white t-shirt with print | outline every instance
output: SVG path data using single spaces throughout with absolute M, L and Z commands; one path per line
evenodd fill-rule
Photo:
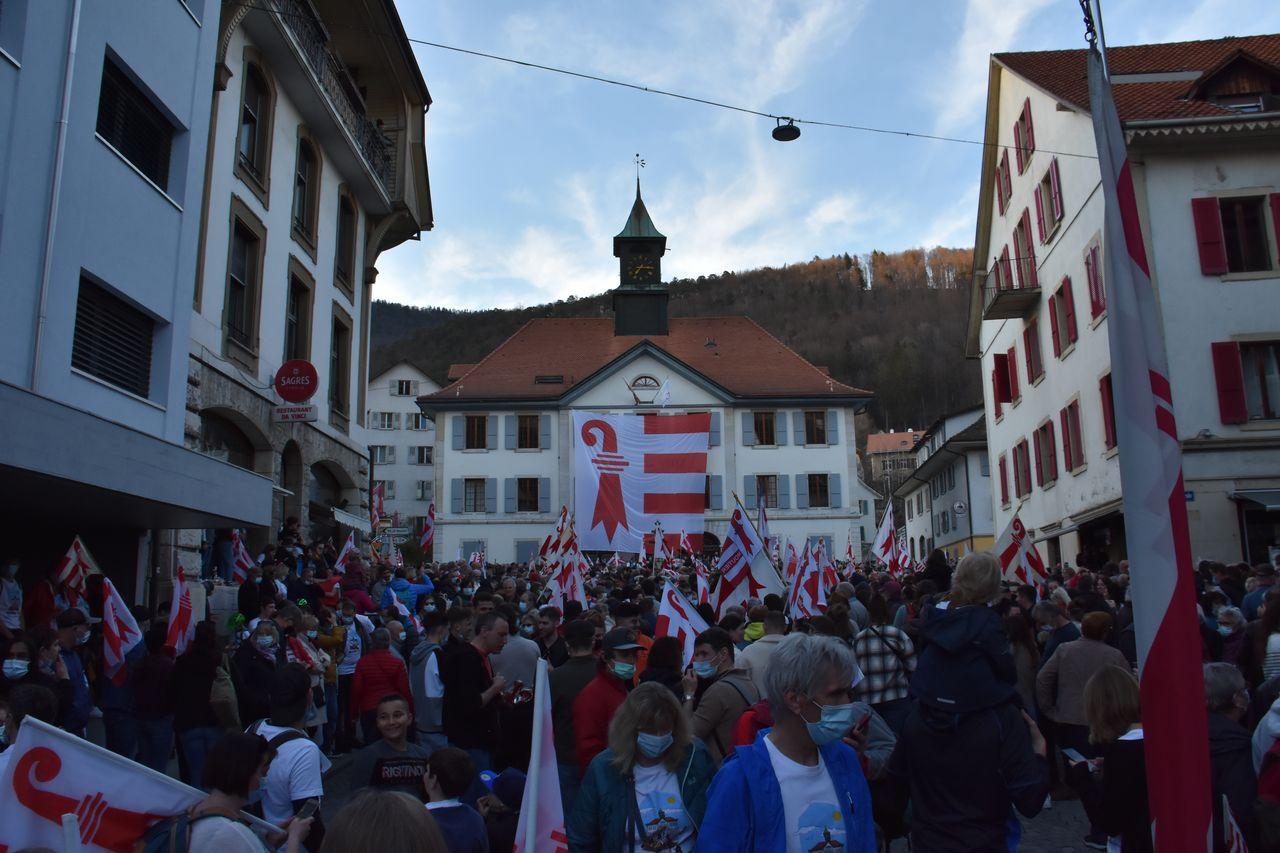
M 778 781 L 783 803 L 788 853 L 805 853 L 809 851 L 844 850 L 847 844 L 847 835 L 839 802 L 834 785 L 820 754 L 816 765 L 808 766 L 793 761 L 780 752 L 768 735 L 764 739 L 774 773 Z
M 322 777 L 331 765 L 318 746 L 304 735 L 279 746 L 262 786 L 262 803 L 264 819 L 279 826 L 293 815 L 293 802 L 313 798 L 321 798 L 324 793 Z M 266 721 L 262 721 L 251 729 L 269 741 L 279 735 L 292 729 L 275 726 Z
M 636 850 L 661 851 L 665 853 L 692 853 L 694 848 L 695 830 L 683 804 L 679 782 L 674 773 L 661 764 L 650 767 L 634 766 L 636 800 L 641 821 L 648 839 L 642 843 L 640 833 L 636 831 Z
M 202 818 L 192 823 L 188 848 L 191 853 L 266 853 L 267 849 L 250 828 L 241 823 L 219 815 L 215 815 Z
M 336 667 L 336 674 L 346 676 L 354 674 L 357 665 L 362 655 L 362 645 L 358 627 L 354 622 L 345 626 L 344 648 L 343 657 Z

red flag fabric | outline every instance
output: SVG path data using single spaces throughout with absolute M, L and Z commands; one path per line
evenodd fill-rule
M 745 606 L 748 599 L 774 593 L 785 595 L 785 588 L 768 558 L 763 542 L 743 510 L 739 507 L 732 514 L 717 567 L 721 575 L 716 590 L 716 611 L 718 616 L 730 605 Z
M 539 658 L 535 674 L 533 719 L 530 764 L 531 772 L 527 778 L 520 807 L 513 853 L 567 853 L 568 847 L 555 751 L 547 661 Z
M 693 606 L 676 588 L 671 582 L 667 582 L 663 589 L 655 629 L 655 637 L 671 636 L 680 640 L 683 648 L 682 669 L 691 663 L 694 652 L 695 638 L 709 627 Z
M 785 569 L 785 579 L 788 584 L 793 583 L 796 575 L 799 569 L 800 561 L 800 557 L 793 543 L 788 540 L 786 548 Z
M 105 671 L 115 685 L 121 685 L 126 681 L 127 674 L 125 659 L 128 653 L 143 640 L 140 630 L 127 605 L 109 578 L 103 578 L 103 594 L 102 625 L 104 645 L 103 663 Z
M 374 484 L 370 492 L 370 509 L 371 527 L 376 533 L 380 519 L 385 516 L 385 484 L 381 482 Z
M 435 527 L 435 507 L 434 502 L 431 502 L 428 507 L 427 515 L 423 524 L 423 528 L 420 540 L 420 549 L 425 556 L 429 547 L 433 540 Z
M 887 502 L 884 516 L 873 545 L 873 553 L 880 562 L 885 565 L 890 574 L 895 576 L 901 573 L 905 568 L 896 535 L 892 500 Z
M 1126 145 L 1100 52 L 1092 45 L 1088 52 L 1089 95 L 1104 199 L 1104 263 L 1114 410 L 1120 454 L 1119 461 L 1141 689 L 1146 766 L 1155 849 L 1162 851 L 1204 851 L 1210 831 L 1211 801 L 1201 652 L 1181 457 L 1159 311 L 1150 276 Z
M 247 579 L 249 571 L 257 565 L 245 546 L 239 530 L 232 529 L 231 534 L 233 556 L 233 570 L 232 579 L 234 583 L 241 584 Z
M 354 556 L 358 556 L 354 538 L 354 530 L 349 534 L 335 562 L 334 567 L 337 572 L 342 573 L 346 573 L 348 561 Z
M 75 605 L 84 597 L 86 579 L 89 574 L 98 574 L 102 573 L 78 534 L 59 564 L 55 576 L 57 581 L 62 584 L 70 602 Z
M 826 606 L 825 589 L 822 576 L 823 572 L 816 554 L 806 542 L 800 561 L 800 566 L 792 586 L 788 604 L 788 614 L 792 619 L 811 618 L 825 612 Z
M 1003 571 L 1004 580 L 1026 584 L 1038 584 L 1047 580 L 1047 575 L 1042 561 L 1016 511 L 1006 529 L 997 540 L 995 550 Z
M 196 622 L 194 614 L 190 587 L 186 580 L 184 572 L 180 569 L 175 578 L 170 608 L 168 628 L 165 645 L 174 650 L 175 655 L 180 655 L 186 650 L 194 636 Z

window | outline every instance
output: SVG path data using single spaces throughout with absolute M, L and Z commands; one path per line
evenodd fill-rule
M 316 206 L 320 187 L 319 161 L 314 148 L 307 139 L 301 139 L 298 144 L 296 157 L 292 213 L 292 225 L 294 236 L 300 238 L 309 248 L 315 245 Z
M 1022 498 L 1030 494 L 1031 490 L 1030 457 L 1029 446 L 1027 440 L 1023 438 L 1013 449 L 1014 482 L 1015 494 L 1018 498 Z
M 704 479 L 704 510 L 708 510 L 712 509 L 712 483 L 711 476 L 707 475 Z
M 431 465 L 433 449 L 431 446 L 410 446 L 408 460 L 409 464 L 418 465 Z
M 916 511 L 917 515 L 923 514 L 923 501 L 924 495 L 923 491 L 916 494 Z
M 1071 281 L 1069 277 L 1064 277 L 1062 284 L 1049 300 L 1050 322 L 1055 357 L 1061 358 L 1077 340 L 1078 335 Z
M 1002 217 L 1006 212 L 1011 195 L 1011 181 L 1008 150 L 1003 150 L 996 177 L 996 185 L 995 189 L 999 213 Z
M 1007 352 L 1007 362 L 1010 402 L 1015 403 L 1020 402 L 1020 387 L 1018 377 L 1018 373 L 1016 355 L 1016 346 L 1011 346 Z
M 776 475 L 756 475 L 756 496 L 757 506 L 763 506 L 767 509 L 772 509 L 778 507 L 778 479 Z
M 1280 192 L 1265 196 L 1200 197 L 1191 199 L 1193 216 L 1202 274 L 1211 275 L 1265 271 L 1273 268 L 1272 250 L 1267 231 L 1267 208 L 1269 203 L 1272 221 L 1271 227 L 1280 231 Z
M 410 413 L 406 420 L 406 428 L 410 430 L 423 431 L 430 429 L 432 425 L 430 418 L 424 413 Z
M 541 374 L 535 376 L 535 384 L 540 385 L 557 385 L 565 383 L 563 374 Z
M 465 449 L 487 449 L 487 415 L 467 415 L 465 419 Z
M 805 411 L 804 415 L 805 445 L 824 445 L 828 443 L 827 434 L 826 411 Z
M 416 383 L 412 380 L 396 380 L 392 392 L 393 396 L 413 396 L 415 393 L 415 387 Z
M 540 416 L 536 414 L 522 414 L 518 416 L 517 431 L 517 449 L 540 449 Z
M 775 413 L 757 411 L 752 413 L 755 439 L 756 445 L 776 445 L 775 426 Z
M 828 474 L 807 474 L 808 492 L 808 505 L 812 508 L 821 508 L 829 506 Z
M 1006 507 L 1010 505 L 1008 474 L 1008 464 L 1006 455 L 1001 454 L 998 460 L 999 484 L 1001 506 Z
M 335 305 L 333 314 L 330 353 L 329 402 L 332 422 L 335 416 L 339 427 L 345 430 L 347 421 L 350 374 L 351 322 Z
M 1024 172 L 1035 149 L 1034 133 L 1029 98 L 1024 103 L 1022 110 L 1014 126 L 1014 140 L 1017 156 L 1017 162 L 1019 174 Z
M 1253 420 L 1269 420 L 1280 419 L 1280 341 L 1239 342 L 1235 341 L 1213 342 L 1211 348 L 1221 419 L 1223 424 L 1238 424 Z
M 908 500 L 905 502 L 907 519 L 908 521 L 912 520 L 913 516 L 913 505 L 912 501 Z
M 1053 421 L 1048 421 L 1038 427 L 1034 434 L 1035 444 L 1035 451 L 1036 479 L 1037 485 L 1044 486 L 1051 484 L 1057 480 L 1058 470 Z
M 485 512 L 486 502 L 486 482 L 484 478 L 467 478 L 464 482 L 464 490 L 463 511 L 469 513 L 480 513 Z
M 125 159 L 162 190 L 167 192 L 174 127 L 167 117 L 123 70 L 108 57 L 104 63 L 96 128 L 97 134 Z
M 415 486 L 415 500 L 420 501 L 429 501 L 433 499 L 433 483 L 429 480 L 417 480 Z M 419 523 L 414 528 L 420 531 L 423 524 Z
M 1100 243 L 1095 239 L 1086 250 L 1084 258 L 1092 318 L 1096 319 L 1104 313 L 1106 308 L 1106 300 L 1102 266 Z
M 149 391 L 155 320 L 86 277 L 81 277 L 79 288 L 72 346 L 72 367 L 140 397 L 149 397 Z
M 1025 357 L 1028 381 L 1034 384 L 1044 373 L 1041 349 L 1041 344 L 1037 318 L 1031 317 L 1023 331 L 1024 353 Z
M 357 231 L 357 215 L 354 203 L 345 192 L 339 198 L 337 225 L 337 240 L 335 254 L 335 275 L 340 283 L 346 285 L 344 289 L 349 292 L 353 289 Z
M 1009 246 L 1005 245 L 1002 250 L 992 269 L 992 274 L 995 284 L 995 289 L 999 291 L 1015 288 L 1015 281 L 1013 277 Z
M 1062 432 L 1063 456 L 1066 470 L 1074 473 L 1085 466 L 1080 411 L 1078 401 L 1073 401 L 1060 411 L 1060 425 Z
M 383 489 L 383 496 L 385 500 L 394 500 L 396 497 L 396 481 L 390 480 L 375 480 L 373 482 L 373 488 L 376 489 L 381 485 Z
M 1104 445 L 1107 450 L 1111 450 L 1117 446 L 1117 437 L 1114 413 L 1114 402 L 1113 398 L 1111 374 L 1108 373 L 1099 380 L 1099 386 L 1101 402 L 1102 417 L 1104 429 Z
M 1058 164 L 1058 159 L 1054 158 L 1044 176 L 1036 187 L 1035 196 L 1039 240 L 1043 244 L 1053 233 L 1064 217 L 1064 210 Z
M 394 464 L 395 460 L 395 447 L 391 445 L 370 445 L 370 459 L 375 464 Z
M 517 479 L 517 512 L 537 512 L 539 508 L 539 480 L 535 477 L 523 477 Z
M 399 428 L 399 413 L 389 412 L 376 412 L 371 412 L 370 421 L 370 429 L 379 430 L 393 430 Z
M 990 477 L 989 457 L 984 454 L 979 457 L 979 466 L 980 476 L 985 477 Z
M 267 183 L 271 133 L 272 105 L 272 94 L 267 80 L 260 67 L 253 62 L 245 66 L 241 108 L 241 117 L 237 143 L 237 172 L 252 189 L 265 191 Z M 266 195 L 262 192 L 260 198 Z
M 1025 209 L 1014 231 L 1014 243 L 1016 279 L 1018 288 L 1038 288 L 1037 267 L 1034 244 L 1031 238 L 1029 210 Z
M 252 353 L 256 352 L 257 344 L 256 324 L 260 294 L 260 281 L 262 257 L 262 236 L 248 221 L 235 216 L 233 220 L 229 259 L 226 303 L 224 311 L 225 337 Z
M 291 271 L 289 278 L 289 287 L 286 305 L 286 313 L 284 351 L 284 360 L 299 359 L 310 360 L 311 295 L 312 289 L 300 271 Z M 296 263 L 291 257 L 291 266 Z

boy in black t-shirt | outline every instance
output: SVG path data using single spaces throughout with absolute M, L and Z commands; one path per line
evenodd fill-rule
M 342 773 L 352 793 L 364 787 L 407 793 L 420 799 L 424 798 L 422 779 L 427 769 L 428 750 L 418 745 L 408 742 L 407 737 L 413 722 L 408 700 L 400 695 L 388 695 L 379 702 L 376 711 L 376 726 L 381 739 L 353 753 L 349 766 Z

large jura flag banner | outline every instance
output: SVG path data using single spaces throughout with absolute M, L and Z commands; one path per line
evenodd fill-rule
M 644 539 L 660 521 L 664 530 L 686 530 L 696 546 L 704 533 L 705 480 L 711 416 L 707 413 L 682 415 L 609 415 L 575 410 L 573 424 L 575 495 L 574 514 L 578 522 L 580 547 L 587 551 L 600 550 L 645 553 Z
M 1211 819 L 1209 759 L 1199 632 L 1182 468 L 1182 458 L 1159 311 L 1151 280 L 1125 139 L 1112 96 L 1112 87 L 1096 45 L 1087 51 L 1090 102 L 1104 199 L 1104 256 L 1107 315 L 1124 516 L 1143 711 L 1144 746 L 1151 818 L 1154 826 L 1154 848 L 1163 852 L 1205 850 Z

